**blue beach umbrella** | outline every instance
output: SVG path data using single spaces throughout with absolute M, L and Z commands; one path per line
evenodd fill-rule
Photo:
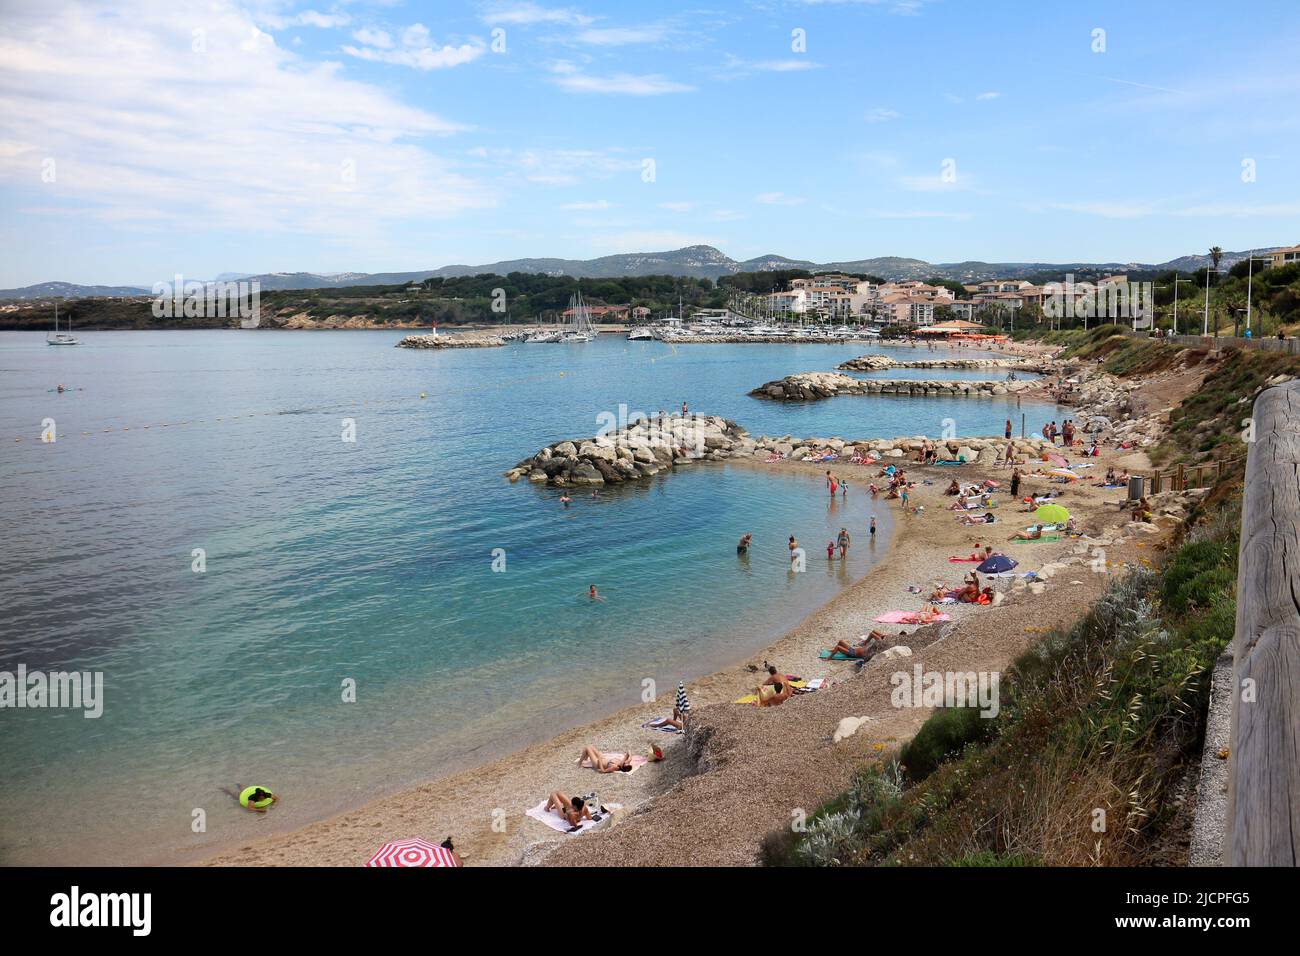
M 1018 562 L 1011 558 L 1000 554 L 994 554 L 978 565 L 976 570 L 987 575 L 1009 572 L 1018 566 Z

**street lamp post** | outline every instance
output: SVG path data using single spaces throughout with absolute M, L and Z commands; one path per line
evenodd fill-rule
M 1251 298 L 1253 274 L 1253 261 L 1271 262 L 1271 259 L 1259 257 L 1254 257 L 1253 255 L 1249 257 L 1248 272 L 1248 292 L 1246 312 L 1246 329 L 1249 333 L 1251 329 Z
M 1205 304 L 1203 318 L 1203 336 L 1209 336 L 1209 295 L 1210 285 L 1209 276 L 1212 272 L 1218 275 L 1219 269 L 1210 270 L 1207 266 L 1206 271 Z
M 1177 309 L 1178 283 L 1184 281 L 1191 282 L 1194 280 L 1180 278 L 1175 274 L 1174 280 L 1173 325 L 1173 334 L 1177 336 Z

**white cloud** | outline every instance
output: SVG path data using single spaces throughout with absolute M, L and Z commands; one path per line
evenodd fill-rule
M 795 205 L 802 204 L 805 200 L 802 198 L 789 196 L 781 192 L 763 192 L 754 197 L 754 201 L 761 204 L 772 205 Z
M 351 34 L 355 40 L 364 45 L 384 49 L 393 48 L 394 42 L 390 34 L 382 30 L 364 28 Z
M 495 25 L 501 24 L 508 25 L 560 24 L 583 26 L 594 22 L 593 18 L 571 8 L 548 8 L 531 2 L 493 4 L 482 15 L 483 22 Z
M 611 203 L 604 199 L 592 201 L 579 201 L 563 204 L 560 208 L 565 210 L 584 211 L 591 211 L 606 210 L 611 208 Z
M 361 30 L 354 33 L 354 38 L 364 45 L 358 47 L 349 45 L 342 48 L 344 53 L 363 60 L 401 65 L 424 71 L 450 68 L 471 62 L 486 53 L 486 46 L 480 42 L 438 46 L 434 46 L 429 30 L 423 25 L 418 23 L 406 27 L 401 34 L 402 47 L 397 49 L 390 34 L 381 30 Z
M 989 91 L 978 93 L 975 100 L 983 101 L 987 101 L 996 99 L 1000 97 L 1002 93 L 995 91 Z
M 0 48 L 0 184 L 38 183 L 43 157 L 56 159 L 57 179 L 41 191 L 41 200 L 74 214 L 128 223 L 152 221 L 160 214 L 180 229 L 287 231 L 341 239 L 386 231 L 393 222 L 441 218 L 495 204 L 494 187 L 468 178 L 425 144 L 430 137 L 451 135 L 464 127 L 427 111 L 405 105 L 377 87 L 348 79 L 339 63 L 312 63 L 276 45 L 243 11 L 229 4 L 182 0 L 163 6 L 143 0 L 118 0 L 115 17 L 101 17 L 71 0 L 46 0 L 9 20 Z M 195 50 L 197 25 L 201 23 L 202 53 Z
M 884 122 L 900 118 L 901 114 L 893 109 L 885 108 L 874 108 L 867 111 L 864 117 L 866 121 L 871 123 Z
M 640 96 L 650 96 L 693 91 L 695 87 L 678 82 L 659 74 L 641 74 L 619 73 L 602 76 L 597 76 L 584 73 L 575 65 L 565 60 L 552 65 L 556 85 L 569 92 L 603 94 L 618 94 Z
M 254 19 L 266 26 L 278 30 L 296 26 L 309 26 L 324 29 L 330 29 L 345 26 L 351 22 L 351 18 L 347 13 L 335 12 L 327 14 L 312 10 L 307 10 L 291 15 L 283 15 L 261 10 L 254 15 Z
M 659 204 L 660 208 L 677 213 L 686 213 L 695 208 L 695 203 L 687 201 L 675 201 L 673 202 L 664 202 Z
M 658 42 L 666 36 L 667 30 L 663 25 L 651 25 L 651 26 L 616 28 L 592 28 L 581 31 L 576 38 L 581 43 L 599 46 L 616 46 Z

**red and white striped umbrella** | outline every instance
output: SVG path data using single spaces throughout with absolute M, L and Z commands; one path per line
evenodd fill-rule
M 388 842 L 367 862 L 366 867 L 456 867 L 456 863 L 452 851 L 419 838 Z

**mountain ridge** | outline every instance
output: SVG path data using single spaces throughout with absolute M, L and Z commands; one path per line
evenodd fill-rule
M 585 260 L 549 257 L 506 260 L 480 265 L 452 264 L 429 270 L 373 273 L 344 272 L 321 274 L 307 272 L 221 273 L 217 280 L 257 280 L 263 290 L 296 290 L 366 285 L 397 285 L 437 278 L 518 272 L 591 279 L 652 275 L 668 275 L 715 280 L 736 273 L 801 269 L 872 274 L 888 280 L 941 278 L 969 282 L 997 278 L 1018 279 L 1035 275 L 1074 272 L 1159 272 L 1174 269 L 1191 272 L 1210 264 L 1209 255 L 1183 255 L 1162 263 L 1118 262 L 991 262 L 972 260 L 950 263 L 934 263 L 915 258 L 888 256 L 820 263 L 772 254 L 737 261 L 711 245 L 695 245 L 667 251 L 614 254 Z M 63 297 L 122 297 L 152 294 L 147 287 L 90 285 L 53 281 L 0 291 L 0 299 L 21 300 Z M 1224 253 L 1220 266 L 1224 270 L 1248 256 L 1282 248 L 1276 246 Z

